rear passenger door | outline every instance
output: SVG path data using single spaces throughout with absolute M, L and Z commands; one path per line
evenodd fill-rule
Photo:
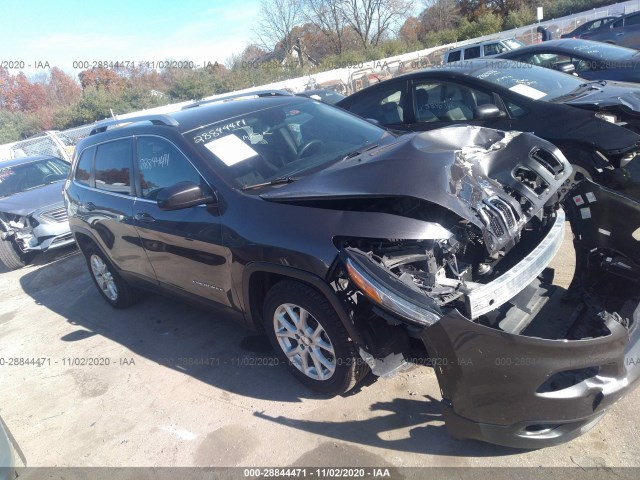
M 174 143 L 163 137 L 152 135 L 136 136 L 135 175 L 137 195 L 133 209 L 134 222 L 146 252 L 159 282 L 181 293 L 192 294 L 227 306 L 231 306 L 231 286 L 226 248 L 222 247 L 220 222 L 221 210 L 217 207 L 200 206 L 170 211 L 160 209 L 156 200 L 158 194 L 162 189 L 184 181 L 190 181 L 200 185 L 204 189 L 212 190 L 189 159 Z
M 102 249 L 125 276 L 130 275 L 154 282 L 155 276 L 139 240 L 133 221 L 132 215 L 134 198 L 132 188 L 132 137 L 104 142 L 81 151 L 73 182 L 79 187 L 74 189 L 78 197 L 72 200 L 78 210 L 76 216 L 82 221 L 82 227 L 89 230 Z

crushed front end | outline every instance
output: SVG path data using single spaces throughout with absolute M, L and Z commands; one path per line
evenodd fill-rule
M 428 239 L 414 239 L 335 237 L 335 242 L 341 253 L 334 284 L 366 341 L 360 352 L 376 375 L 387 376 L 406 368 L 420 356 L 433 365 L 440 385 L 444 418 L 450 433 L 456 438 L 470 438 L 518 448 L 538 448 L 564 442 L 589 430 L 616 401 L 635 386 L 640 370 L 640 349 L 637 325 L 640 320 L 640 202 L 585 180 L 569 191 L 571 167 L 561 153 L 549 144 L 526 134 L 505 137 L 501 142 L 474 142 L 474 147 L 459 149 L 448 167 L 449 181 L 442 198 L 452 203 L 450 208 L 409 198 L 384 199 L 369 208 L 418 219 L 436 225 Z M 565 238 L 565 220 L 571 221 L 576 253 L 576 275 L 568 291 L 553 285 L 553 273 L 548 267 Z
M 70 230 L 64 203 L 60 203 L 41 208 L 31 212 L 20 211 L 16 212 L 0 212 L 1 235 L 3 240 L 12 241 L 20 252 L 24 254 L 32 252 L 43 252 L 53 248 L 57 248 L 75 243 Z

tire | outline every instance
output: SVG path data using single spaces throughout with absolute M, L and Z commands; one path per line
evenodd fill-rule
M 273 286 L 266 296 L 264 307 L 264 325 L 268 336 L 279 358 L 288 365 L 294 376 L 302 383 L 309 388 L 329 396 L 339 395 L 352 389 L 369 371 L 368 366 L 360 357 L 337 314 L 325 297 L 313 288 L 295 281 L 284 280 Z M 294 317 L 303 322 L 297 326 L 294 322 Z
M 120 309 L 127 308 L 138 302 L 141 293 L 136 289 L 130 286 L 119 274 L 112 264 L 96 246 L 90 245 L 83 250 L 91 278 L 102 296 L 111 306 Z
M 16 270 L 21 268 L 26 265 L 26 260 L 18 251 L 14 243 L 10 240 L 0 240 L 0 260 L 8 270 Z

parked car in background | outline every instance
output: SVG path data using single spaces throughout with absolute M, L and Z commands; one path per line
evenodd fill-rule
M 457 124 L 469 124 L 507 130 L 531 132 L 557 145 L 575 167 L 574 176 L 586 176 L 611 188 L 617 189 L 639 198 L 640 161 L 637 157 L 640 152 L 640 99 L 636 85 L 611 82 L 589 82 L 574 76 L 536 66 L 499 59 L 487 60 L 478 59 L 409 73 L 356 93 L 339 102 L 338 106 L 397 131 L 424 131 Z
M 509 39 L 497 40 L 496 39 L 462 46 L 450 49 L 445 53 L 443 61 L 446 63 L 495 55 L 522 47 L 524 44 L 514 38 Z
M 640 48 L 640 12 L 636 12 L 624 15 L 596 29 L 590 31 L 581 35 L 581 38 L 591 40 L 615 44 L 632 48 Z
M 568 33 L 561 35 L 561 38 L 581 38 L 582 35 L 587 34 L 600 28 L 619 18 L 621 16 L 618 15 L 614 16 L 609 16 L 598 18 L 593 20 L 587 21 L 578 26 L 572 31 Z
M 585 181 L 567 194 L 575 200 L 566 213 L 560 205 L 572 168 L 557 147 L 529 133 L 507 132 L 473 126 L 459 126 L 400 137 L 331 105 L 295 96 L 279 95 L 202 104 L 167 116 L 142 117 L 123 127 L 116 121 L 104 123 L 78 145 L 77 157 L 64 190 L 71 227 L 100 295 L 116 309 L 133 305 L 141 287 L 200 302 L 267 334 L 280 360 L 308 387 L 332 396 L 348 391 L 371 369 L 375 375 L 391 375 L 407 368 L 413 358 L 436 365 L 445 422 L 453 436 L 535 449 L 569 440 L 589 430 L 619 398 L 636 386 L 640 364 L 625 362 L 625 354 L 640 356 L 640 329 L 628 326 L 639 322 L 640 251 L 630 232 L 640 227 L 640 203 Z M 580 280 L 562 315 L 543 308 L 555 293 L 545 269 L 563 241 L 566 214 L 575 231 Z M 589 217 L 581 210 L 589 201 Z
M 296 95 L 322 101 L 330 104 L 334 104 L 347 97 L 345 95 L 329 89 L 316 89 L 312 90 L 308 90 L 296 93 Z
M 566 73 L 574 73 L 583 78 L 590 80 L 610 80 L 628 82 L 640 82 L 640 52 L 637 50 L 601 42 L 577 39 L 561 39 L 528 46 L 498 55 L 497 58 L 504 58 L 560 71 Z
M 75 243 L 69 226 L 61 192 L 63 183 L 69 173 L 69 163 L 58 158 L 45 156 L 37 156 L 10 160 L 0 163 L 0 260 L 6 268 L 11 270 L 23 267 L 33 254 Z

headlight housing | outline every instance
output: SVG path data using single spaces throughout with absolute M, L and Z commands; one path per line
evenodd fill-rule
M 409 321 L 425 326 L 431 325 L 440 320 L 441 316 L 432 310 L 423 307 L 413 302 L 394 292 L 350 259 L 346 259 L 346 268 L 349 277 L 364 295 L 374 303 L 387 310 Z

